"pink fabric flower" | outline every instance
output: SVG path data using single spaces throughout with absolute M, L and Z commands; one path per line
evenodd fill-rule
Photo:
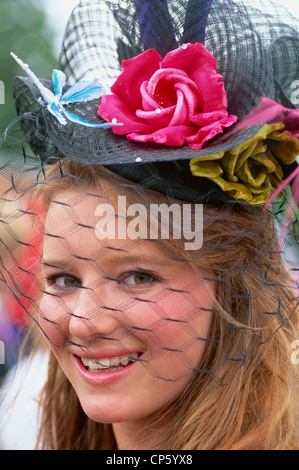
M 237 121 L 237 116 L 227 114 L 227 97 L 221 75 L 217 74 L 217 61 L 200 42 L 186 45 L 168 53 L 163 60 L 155 49 L 150 49 L 131 59 L 123 61 L 121 73 L 111 88 L 112 94 L 103 96 L 98 112 L 103 119 L 110 122 L 113 118 L 124 125 L 112 127 L 114 133 L 120 135 L 127 135 L 128 139 L 140 142 L 153 142 L 170 146 L 182 146 L 186 141 L 192 149 L 200 149 L 207 142 Z
M 299 108 L 287 108 L 283 106 L 275 101 L 267 97 L 261 97 L 258 104 L 249 114 L 237 127 L 235 131 L 258 124 L 263 124 L 273 122 L 281 122 L 285 125 L 285 129 L 291 133 L 294 138 L 299 138 Z

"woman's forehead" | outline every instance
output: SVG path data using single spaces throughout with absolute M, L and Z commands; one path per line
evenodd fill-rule
M 177 247 L 181 246 L 184 252 L 199 250 L 203 244 L 203 205 L 176 202 L 154 201 L 150 198 L 145 198 L 132 202 L 132 198 L 125 193 L 115 191 L 109 195 L 104 192 L 89 192 L 78 189 L 69 189 L 56 194 L 49 205 L 46 220 L 45 232 L 58 237 L 70 237 L 82 230 L 89 231 L 88 236 L 93 235 L 100 240 L 146 240 L 167 241 L 163 245 L 168 245 L 167 240 L 178 240 Z
M 119 238 L 118 224 L 120 220 L 117 212 L 108 198 L 97 198 L 77 190 L 69 190 L 59 193 L 52 201 L 48 210 L 45 224 L 44 243 L 44 255 L 52 257 L 56 254 L 55 258 L 74 255 L 84 257 L 88 254 L 96 259 L 97 254 L 111 258 L 129 257 L 133 261 L 147 257 L 156 263 L 166 258 L 160 243 L 143 239 L 132 240 L 124 233 Z M 98 226 L 105 218 L 101 226 Z
M 94 237 L 98 240 L 127 240 L 127 235 L 126 230 L 122 230 L 122 225 L 126 226 L 128 218 L 123 204 L 118 205 L 113 203 L 112 199 L 106 196 L 97 194 L 92 194 L 77 189 L 73 190 L 69 190 L 58 193 L 52 200 L 48 209 L 45 224 L 45 233 L 50 233 L 53 238 L 57 237 L 66 236 L 71 239 L 75 234 L 84 237 Z M 138 218 L 139 224 L 142 220 L 142 216 Z M 145 225 L 147 221 L 145 216 L 144 221 Z M 124 196 L 120 196 L 120 202 Z
M 84 217 L 91 217 L 94 212 L 95 207 L 100 203 L 112 203 L 108 200 L 107 196 L 94 194 L 89 193 L 78 188 L 73 189 L 68 189 L 57 192 L 53 197 L 48 207 L 47 216 L 47 221 L 53 223 L 57 217 L 62 216 L 67 220 L 73 221 L 73 218 L 71 214 L 76 212 L 77 216 Z

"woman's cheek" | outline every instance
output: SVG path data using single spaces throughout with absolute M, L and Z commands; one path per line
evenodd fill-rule
M 193 339 L 193 335 L 197 336 L 208 337 L 213 314 L 208 311 L 213 309 L 213 304 L 207 294 L 202 292 L 197 296 L 196 290 L 193 295 L 165 292 L 164 298 L 158 301 L 148 302 L 136 302 L 131 304 L 129 309 L 122 311 L 122 322 L 133 326 L 132 332 L 147 341 L 153 341 L 156 345 L 158 336 L 163 344 L 170 346 L 177 346 Z
M 42 299 L 40 303 L 39 316 L 39 324 L 42 331 L 45 337 L 49 343 L 55 346 L 60 346 L 64 345 L 68 335 L 69 316 L 67 313 L 67 309 L 65 304 L 63 305 L 59 298 L 45 294 Z

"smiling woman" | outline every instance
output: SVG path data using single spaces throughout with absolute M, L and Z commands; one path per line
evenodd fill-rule
M 296 174 L 299 140 L 299 111 L 291 105 L 285 86 L 294 81 L 299 54 L 298 24 L 286 11 L 265 0 L 186 1 L 142 0 L 123 1 L 91 0 L 81 2 L 70 17 L 61 52 L 61 71 L 54 71 L 51 82 L 38 79 L 27 65 L 18 60 L 28 77 L 15 78 L 15 102 L 26 141 L 20 150 L 25 168 L 33 162 L 27 155 L 27 139 L 38 158 L 36 177 L 31 186 L 16 194 L 14 169 L 7 173 L 13 188 L 9 198 L 19 198 L 30 190 L 34 203 L 25 213 L 33 218 L 36 237 L 24 244 L 35 260 L 28 268 L 13 256 L 13 243 L 5 247 L 12 267 L 2 266 L 2 278 L 33 322 L 33 328 L 49 352 L 47 379 L 39 401 L 41 418 L 36 448 L 56 450 L 104 450 L 145 449 L 192 450 L 299 449 L 298 416 L 298 369 L 291 358 L 299 327 L 298 298 L 277 237 L 277 221 L 286 208 L 289 214 L 293 187 L 283 190 Z M 19 283 L 19 273 L 31 280 L 30 286 Z M 280 194 L 279 200 L 265 204 L 274 193 Z M 107 96 L 98 80 L 112 88 Z
M 163 195 L 132 184 L 102 167 L 80 165 L 65 159 L 48 172 L 44 184 L 38 187 L 37 196 L 45 212 L 42 269 L 42 296 L 37 294 L 39 325 L 52 351 L 49 368 L 49 375 L 42 402 L 42 421 L 40 442 L 44 448 L 135 448 L 167 448 L 204 447 L 197 427 L 207 419 L 211 428 L 211 446 L 226 447 L 225 439 L 234 439 L 229 430 L 233 422 L 242 423 L 245 417 L 232 390 L 245 395 L 248 408 L 256 409 L 255 396 L 260 393 L 264 410 L 273 403 L 257 376 L 272 375 L 271 357 L 274 353 L 269 340 L 276 330 L 276 345 L 281 342 L 279 358 L 285 372 L 289 361 L 287 348 L 282 345 L 291 343 L 292 334 L 288 318 L 294 314 L 295 303 L 286 304 L 278 316 L 265 316 L 265 307 L 274 313 L 280 298 L 282 273 L 274 269 L 268 276 L 268 287 L 263 282 L 263 271 L 267 272 L 274 231 L 271 217 L 262 227 L 259 223 L 260 209 L 232 210 L 223 217 L 221 208 L 205 206 L 203 227 L 205 242 L 200 250 L 186 252 L 183 239 L 141 239 L 97 237 L 97 205 L 105 203 L 115 207 L 115 224 L 122 223 L 117 214 L 119 195 L 125 196 L 128 203 L 138 200 L 149 211 L 152 203 L 171 202 Z M 187 414 L 178 419 L 178 409 L 194 406 L 194 430 L 186 435 Z M 227 426 L 222 425 L 220 443 L 218 431 L 214 436 L 212 429 L 220 417 L 226 416 Z M 244 422 L 244 439 L 254 440 L 256 423 L 246 427 Z M 279 389 L 276 369 L 268 383 Z M 205 410 L 206 396 L 216 401 Z M 76 408 L 84 410 L 85 415 L 74 413 Z M 61 427 L 62 409 L 66 427 Z M 65 398 L 73 405 L 66 406 Z M 212 411 L 217 403 L 217 414 Z
M 155 447 L 155 439 L 149 437 L 148 429 L 144 437 L 142 430 L 162 410 L 166 409 L 184 390 L 202 361 L 210 334 L 214 309 L 214 282 L 206 279 L 204 269 L 197 272 L 192 265 L 177 258 L 177 252 L 173 250 L 173 259 L 165 257 L 173 242 L 167 241 L 169 247 L 161 241 L 109 238 L 109 233 L 105 240 L 97 237 L 96 225 L 98 221 L 97 208 L 99 200 L 113 203 L 120 191 L 131 201 L 136 198 L 137 190 L 121 188 L 125 181 L 110 181 L 108 171 L 78 165 L 64 161 L 61 167 L 53 167 L 38 195 L 45 203 L 47 210 L 43 248 L 42 270 L 44 287 L 43 294 L 39 302 L 39 324 L 54 354 L 77 395 L 83 410 L 92 421 L 112 424 L 119 448 L 128 447 L 133 444 L 122 440 L 123 430 L 129 427 L 140 433 L 140 444 Z M 146 203 L 166 198 L 148 191 Z M 68 176 L 61 179 L 61 169 Z
M 204 283 L 199 283 L 198 288 L 192 291 L 192 302 L 183 302 L 182 293 L 198 279 L 188 267 L 175 262 L 164 268 L 165 254 L 148 242 L 140 241 L 126 254 L 123 249 L 129 245 L 130 239 L 118 241 L 107 239 L 105 245 L 100 244 L 90 229 L 77 231 L 73 221 L 61 216 L 59 209 L 50 208 L 46 222 L 47 231 L 54 235 L 57 218 L 64 221 L 59 230 L 60 234 L 69 232 L 68 243 L 76 247 L 71 258 L 69 251 L 52 238 L 44 242 L 44 260 L 51 260 L 54 254 L 59 257 L 53 274 L 53 266 L 44 265 L 45 292 L 40 304 L 40 325 L 49 340 L 57 358 L 77 393 L 83 409 L 90 418 L 98 422 L 117 423 L 132 422 L 138 428 L 138 422 L 151 418 L 153 414 L 170 403 L 186 386 L 203 353 L 210 327 L 213 303 L 209 298 Z M 97 202 L 87 198 L 73 210 L 80 221 L 84 210 L 83 224 L 94 225 L 94 214 Z M 60 274 L 59 260 L 69 260 L 67 273 Z M 61 322 L 66 312 L 70 312 L 69 321 Z M 198 342 L 190 335 L 191 331 L 203 340 Z M 180 324 L 188 321 L 187 332 Z M 69 200 L 67 196 L 61 200 L 65 203 Z M 151 259 L 146 257 L 150 249 Z M 128 363 L 118 367 L 121 361 Z M 97 261 L 95 253 L 100 254 Z

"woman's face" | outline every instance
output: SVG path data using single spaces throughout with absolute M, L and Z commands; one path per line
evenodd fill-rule
M 135 422 L 151 417 L 163 407 L 168 405 L 183 391 L 198 367 L 204 353 L 211 326 L 213 305 L 212 294 L 213 284 L 202 279 L 190 269 L 188 263 L 178 259 L 172 259 L 160 243 L 147 240 L 115 239 L 106 232 L 107 238 L 101 237 L 96 229 L 99 218 L 99 199 L 75 190 L 60 193 L 49 207 L 46 222 L 42 266 L 45 286 L 40 305 L 40 324 L 53 351 L 76 392 L 86 414 L 94 421 L 111 423 L 124 422 Z

